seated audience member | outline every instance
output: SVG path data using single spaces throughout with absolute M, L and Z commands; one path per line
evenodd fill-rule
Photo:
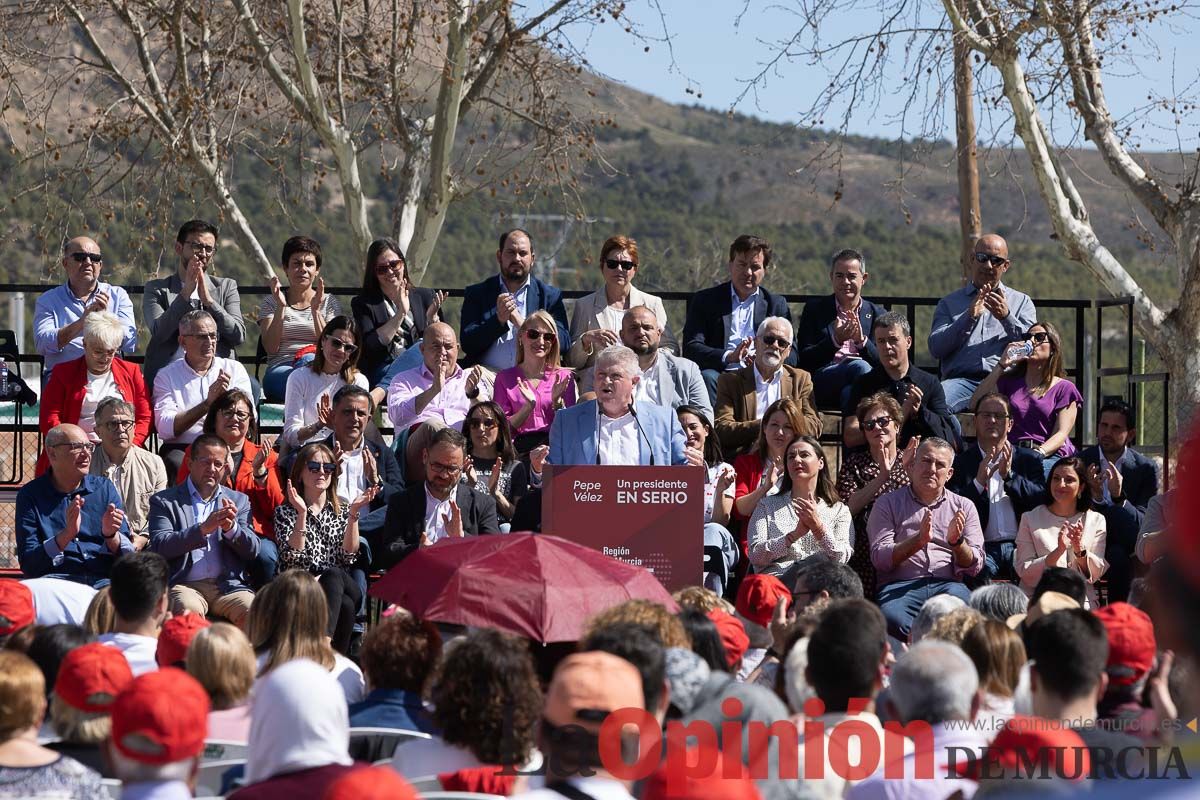
M 1102 403 L 1097 424 L 1097 445 L 1083 449 L 1080 455 L 1086 466 L 1086 477 L 1094 510 L 1104 516 L 1107 528 L 1106 558 L 1111 566 L 1108 576 L 1109 602 L 1127 599 L 1133 576 L 1132 558 L 1137 544 L 1137 536 L 1151 498 L 1158 493 L 1158 475 L 1154 462 L 1132 448 L 1136 440 L 1135 416 L 1131 407 L 1122 400 L 1114 399 Z
M 984 533 L 985 563 L 977 578 L 982 581 L 995 579 L 1014 580 L 1013 562 L 1018 526 L 1023 515 L 1044 501 L 1046 489 L 1042 459 L 1028 448 L 1009 441 L 1008 435 L 1013 423 L 1008 397 L 998 391 L 983 395 L 975 407 L 976 445 L 967 447 L 956 456 L 949 489 L 973 501 Z
M 149 545 L 149 524 L 150 497 L 167 486 L 166 470 L 163 462 L 156 454 L 137 446 L 133 436 L 135 422 L 133 405 L 119 398 L 104 398 L 96 409 L 96 422 L 101 441 L 93 453 L 89 474 L 110 480 L 120 494 L 134 549 L 140 550 Z
M 60 623 L 51 625 L 38 625 L 25 654 L 38 665 L 46 681 L 48 699 L 52 694 L 62 662 L 66 655 L 81 646 L 94 641 L 94 636 L 77 624 Z
M 82 626 L 92 637 L 114 632 L 116 625 L 116 613 L 112 602 L 109 584 L 97 589 L 87 609 Z
M 207 732 L 206 719 L 209 709 L 208 699 L 202 687 L 183 670 L 166 669 L 137 677 L 115 700 L 112 711 L 112 735 L 107 748 L 107 754 L 124 786 L 122 796 L 160 800 L 189 797 L 202 756 Z
M 677 616 L 670 612 L 665 606 L 652 601 L 640 599 L 632 599 L 610 607 L 588 618 L 585 638 L 592 645 L 596 644 L 592 640 L 596 633 L 619 623 L 631 623 L 648 628 L 661 647 L 688 647 L 688 639 L 685 631 Z
M 216 357 L 216 323 L 208 311 L 192 311 L 183 316 L 179 328 L 179 340 L 185 355 L 160 370 L 155 379 L 153 401 L 156 430 L 161 441 L 159 452 L 167 466 L 168 481 L 172 482 L 181 464 L 185 448 L 202 433 L 202 422 L 208 412 L 225 391 L 237 388 L 250 397 L 252 392 L 248 374 L 242 364 L 234 359 Z
M 931 438 L 923 441 L 917 450 L 911 474 L 912 484 L 882 496 L 876 501 L 868 522 L 872 561 L 877 571 L 879 588 L 877 599 L 889 624 L 889 633 L 906 642 L 912 621 L 926 600 L 935 595 L 951 593 L 965 602 L 970 596 L 962 578 L 977 575 L 983 564 L 983 540 L 977 513 L 972 502 L 945 489 L 952 472 L 953 448 L 946 440 Z
M 786 471 L 778 494 L 763 499 L 754 510 L 749 526 L 749 557 L 757 572 L 783 577 L 786 584 L 793 584 L 791 568 L 798 562 L 820 552 L 840 563 L 848 562 L 852 549 L 850 531 L 851 517 L 848 509 L 838 498 L 825 456 L 818 440 L 811 436 L 797 435 L 785 450 Z
M 879 770 L 875 774 L 850 788 L 846 795 L 849 800 L 870 800 L 894 796 L 928 798 L 951 796 L 960 791 L 967 797 L 974 792 L 974 783 L 953 773 L 943 759 L 935 759 L 933 776 L 922 775 L 919 764 L 930 753 L 947 753 L 949 748 L 968 748 L 975 753 L 989 742 L 991 735 L 969 725 L 977 713 L 979 681 L 972 663 L 959 647 L 944 641 L 922 641 L 900 657 L 892 669 L 887 702 L 889 718 L 907 726 L 915 722 L 927 723 L 932 729 L 932 743 L 916 748 L 905 756 L 902 767 L 896 770 L 902 777 Z
M 757 441 L 753 449 L 736 457 L 733 462 L 736 480 L 733 513 L 735 519 L 748 520 L 763 497 L 777 494 L 785 473 L 785 452 L 787 447 L 802 430 L 804 423 L 800 406 L 790 398 L 785 397 L 769 405 L 764 414 Z
M 143 316 L 150 335 L 146 350 L 144 369 L 147 387 L 152 387 L 157 372 L 168 363 L 182 356 L 177 339 L 180 318 L 192 310 L 205 310 L 214 317 L 218 333 L 217 354 L 222 357 L 233 357 L 236 349 L 246 340 L 246 325 L 243 317 L 237 283 L 233 277 L 218 277 L 210 274 L 216 254 L 218 229 L 210 223 L 196 219 L 184 223 L 178 231 L 175 247 L 178 264 L 174 273 L 166 277 L 148 281 L 142 298 Z
M 728 658 L 716 624 L 702 611 L 695 608 L 683 608 L 678 615 L 691 641 L 690 652 L 702 661 L 709 673 L 714 670 L 728 671 Z M 684 697 L 678 696 L 676 685 L 672 684 L 672 660 L 679 657 L 671 654 L 681 652 L 680 648 L 669 648 L 666 652 L 668 680 L 671 691 L 671 703 L 680 711 L 687 711 Z
M 36 624 L 36 615 L 33 593 L 30 588 L 20 581 L 9 579 L 0 579 L 0 648 L 5 647 L 14 635 Z
M 722 372 L 740 369 L 750 363 L 754 353 L 754 337 L 760 325 L 767 317 L 781 317 L 790 321 L 791 317 L 786 300 L 761 287 L 772 258 L 772 248 L 766 240 L 752 235 L 740 235 L 730 246 L 728 267 L 730 280 L 695 293 L 689 299 L 683 334 L 683 355 L 699 366 L 711 401 L 716 404 L 718 379 Z M 790 363 L 796 363 L 793 355 Z
M 705 482 L 704 544 L 706 552 L 713 547 L 720 551 L 720 561 L 707 564 L 703 578 L 704 586 L 722 595 L 731 570 L 738 563 L 738 549 L 730 530 L 730 515 L 733 505 L 736 474 L 732 466 L 724 462 L 720 444 L 711 422 L 702 408 L 683 404 L 675 410 L 685 437 L 685 446 L 701 452 L 704 456 Z
M 569 352 L 572 342 L 561 291 L 532 276 L 535 255 L 529 234 L 519 228 L 501 234 L 496 257 L 499 267 L 499 275 L 465 287 L 461 317 L 461 341 L 467 364 L 481 365 L 495 372 L 516 366 L 516 343 L 517 335 L 527 316 L 538 310 L 546 310 L 555 321 L 560 352 Z
M 595 363 L 596 399 L 578 404 L 556 414 L 551 429 L 549 463 L 560 466 L 579 464 L 660 465 L 703 464 L 701 452 L 687 448 L 679 422 L 672 409 L 635 401 L 635 390 L 641 376 L 636 355 L 624 345 L 614 345 L 601 352 Z M 535 484 L 540 480 L 540 470 L 534 468 Z
M 1053 611 L 1033 622 L 1026 621 L 1024 643 L 1030 663 L 1030 684 L 1033 714 L 1041 719 L 1060 722 L 1076 732 L 1084 741 L 1090 752 L 1093 766 L 1099 760 L 1106 764 L 1105 768 L 1093 770 L 1091 778 L 1101 780 L 1119 777 L 1113 767 L 1113 755 L 1129 748 L 1140 748 L 1141 744 L 1134 736 L 1099 723 L 1098 702 L 1103 695 L 1108 681 L 1106 670 L 1109 654 L 1108 636 L 1103 622 L 1091 612 L 1076 608 Z
M 968 606 L 964 605 L 944 615 L 936 621 L 924 638 L 934 640 L 946 641 L 959 646 L 968 631 L 984 620 L 981 614 Z
M 576 389 L 572 370 L 560 366 L 560 354 L 553 319 L 545 311 L 535 311 L 528 316 L 518 331 L 516 366 L 500 371 L 495 378 L 493 397 L 505 413 L 515 434 L 514 444 L 518 452 L 523 454 L 548 441 L 549 430 L 557 411 L 576 403 Z
M 1058 567 L 1045 567 L 1041 579 L 1037 582 L 1032 595 L 1027 598 L 1030 609 L 1035 605 L 1044 594 L 1051 593 L 1068 598 L 1074 603 L 1073 607 L 1083 607 L 1086 600 L 1087 585 L 1086 580 L 1079 571 Z
M 24 578 L 20 581 L 32 594 L 38 627 L 53 626 L 61 624 L 82 625 L 89 607 L 97 592 L 96 589 L 84 583 L 58 580 L 53 578 Z
M 969 602 L 970 607 L 978 611 L 986 618 L 1005 622 L 1014 615 L 1026 613 L 1029 599 L 1019 587 L 1012 583 L 991 583 L 979 587 L 972 591 Z
M 325 293 L 323 278 L 318 277 L 322 263 L 322 254 L 320 244 L 309 237 L 297 236 L 288 239 L 282 249 L 281 266 L 288 278 L 289 286 L 284 290 L 275 276 L 270 281 L 271 294 L 260 305 L 258 312 L 261 345 L 269 357 L 263 383 L 264 396 L 269 402 L 278 403 L 283 402 L 289 374 L 297 367 L 309 363 L 315 356 L 316 346 L 328 321 L 344 312 L 336 296 Z
M 184 669 L 188 650 L 193 639 L 200 631 L 209 628 L 212 624 L 207 617 L 186 610 L 184 613 L 172 616 L 164 622 L 158 638 L 156 653 L 156 661 L 160 668 L 169 666 Z
M 124 330 L 124 324 L 109 312 L 98 312 L 86 316 L 83 333 L 83 357 L 66 362 L 49 377 L 39 401 L 39 428 L 43 434 L 60 423 L 78 424 L 94 443 L 99 441 L 95 415 L 101 401 L 109 397 L 121 399 L 131 404 L 135 416 L 134 445 L 141 446 L 149 435 L 152 415 L 144 380 L 138 366 L 117 357 Z M 44 471 L 47 465 L 42 459 L 38 465 L 38 474 Z
M 332 396 L 343 386 L 353 384 L 365 390 L 369 389 L 366 377 L 356 368 L 360 336 L 351 317 L 339 315 L 329 321 L 318 338 L 315 359 L 303 368 L 294 369 L 288 376 L 284 411 L 283 446 L 290 450 L 322 439 L 330 435 L 329 420 L 332 410 Z
M 406 479 L 411 483 L 423 478 L 421 455 L 433 433 L 444 426 L 460 431 L 470 405 L 480 396 L 480 369 L 465 371 L 457 365 L 458 345 L 453 328 L 444 323 L 436 322 L 429 326 L 419 346 L 424 361 L 421 366 L 397 373 L 387 390 L 387 413 L 398 435 L 412 428 L 406 444 Z
M 862 290 L 868 278 L 864 255 L 853 249 L 844 249 L 833 255 L 830 274 L 833 292 L 830 296 L 810 301 L 805 306 L 799 321 L 796 340 L 797 366 L 811 374 L 817 406 L 839 410 L 847 406 L 850 387 L 856 378 L 869 372 L 877 361 L 875 345 L 871 337 L 875 321 L 887 310 L 862 297 Z
M 250 505 L 252 527 L 259 538 L 256 557 L 247 568 L 252 586 L 262 586 L 276 574 L 278 559 L 273 517 L 275 509 L 285 502 L 279 478 L 277 454 L 268 446 L 256 444 L 252 438 L 257 432 L 252 399 L 242 390 L 230 389 L 215 400 L 204 419 L 203 434 L 218 436 L 228 447 L 231 467 L 222 475 L 222 485 L 246 496 Z M 190 476 L 191 450 L 190 445 L 176 478 L 178 483 L 183 484 Z
M 564 353 L 564 361 L 581 373 L 593 364 L 597 354 L 606 347 L 619 343 L 618 334 L 629 311 L 635 308 L 644 308 L 654 320 L 654 330 L 666 339 L 662 346 L 671 352 L 678 352 L 678 344 L 673 334 L 661 298 L 633 287 L 633 279 L 639 270 L 640 258 L 636 241 L 626 236 L 618 235 L 609 238 L 603 243 L 598 264 L 604 287 L 576 301 L 573 308 L 570 329 L 572 344 L 569 353 Z
M 1030 596 L 1046 567 L 1060 567 L 1079 572 L 1087 582 L 1087 601 L 1091 609 L 1099 607 L 1094 585 L 1107 571 L 1106 550 L 1106 522 L 1103 516 L 1091 509 L 1082 460 L 1072 457 L 1059 460 L 1051 469 L 1049 479 L 1049 501 L 1025 513 L 1021 520 L 1015 547 L 1014 565 L 1022 589 Z
M 371 627 L 362 641 L 361 661 L 369 691 L 364 700 L 349 706 L 350 727 L 370 727 L 414 731 L 436 734 L 437 728 L 422 700 L 425 685 L 438 664 L 442 651 L 441 637 L 433 624 L 420 620 L 405 612 L 397 612 Z
M 203 434 L 192 444 L 188 466 L 189 476 L 186 481 L 157 494 L 151 500 L 150 522 L 151 548 L 170 561 L 170 605 L 172 613 L 179 614 L 188 611 L 204 616 L 212 612 L 239 626 L 243 625 L 254 596 L 249 587 L 248 569 L 257 556 L 260 539 L 251 525 L 249 500 L 245 495 L 222 485 L 228 469 L 229 449 L 223 440 L 213 434 Z
M 529 464 L 520 459 L 512 441 L 512 430 L 507 417 L 499 405 L 493 401 L 479 401 L 472 406 L 464 423 L 467 463 L 465 472 L 467 484 L 480 493 L 490 496 L 495 500 L 498 520 L 503 532 L 512 520 L 518 503 L 529 491 Z
M 936 307 L 927 345 L 931 356 L 939 360 L 942 383 L 948 409 L 952 415 L 968 410 L 970 397 L 1000 358 L 1007 344 L 1016 340 L 1036 322 L 1036 310 L 1030 297 L 1008 286 L 1001 280 L 1011 266 L 1006 240 L 995 234 L 986 234 L 975 242 L 972 282 L 941 299 Z
M 533 661 L 526 642 L 518 637 L 491 630 L 472 630 L 446 651 L 430 687 L 433 722 L 440 731 L 438 739 L 405 741 L 396 749 L 391 766 L 400 774 L 409 778 L 489 765 L 513 767 L 519 770 L 540 766 L 540 756 L 534 748 L 536 731 L 542 710 L 542 697 Z
M 1153 621 L 1147 613 L 1124 602 L 1116 602 L 1094 611 L 1106 629 L 1109 648 L 1106 667 L 1107 687 L 1099 701 L 1098 713 L 1101 720 L 1116 723 L 1115 727 L 1131 731 L 1144 740 L 1152 741 L 1162 734 L 1154 729 L 1160 723 L 1152 716 L 1154 701 L 1146 701 L 1148 680 L 1156 664 L 1157 647 Z
M 83 763 L 106 778 L 115 777 L 110 766 L 104 759 L 102 746 L 111 734 L 111 709 L 116 696 L 133 682 L 134 676 L 125 658 L 114 648 L 95 642 L 78 647 L 63 658 L 50 700 L 50 721 L 58 740 L 46 744 L 50 749 Z
M 67 279 L 65 283 L 39 295 L 36 302 L 33 326 L 35 350 L 45 358 L 45 372 L 48 376 L 58 364 L 80 358 L 84 353 L 82 334 L 87 315 L 97 312 L 110 312 L 124 324 L 124 334 L 119 345 L 120 352 L 131 355 L 137 348 L 137 330 L 132 304 L 126 291 L 119 286 L 99 281 L 103 260 L 99 245 L 89 237 L 75 237 L 64 244 L 62 263 Z
M 1135 553 L 1138 560 L 1146 565 L 1152 564 L 1165 555 L 1169 541 L 1166 535 L 1168 523 L 1177 499 L 1177 489 L 1173 488 L 1163 494 L 1151 497 L 1141 523 L 1135 547 Z M 1113 581 L 1113 568 L 1110 560 L 1109 583 L 1111 597 Z M 1108 547 L 1109 557 L 1113 557 L 1115 543 Z
M 283 572 L 257 594 L 248 619 L 246 633 L 254 648 L 260 677 L 268 674 L 281 665 L 295 659 L 306 659 L 316 662 L 333 675 L 342 690 L 346 703 L 351 704 L 363 700 L 365 688 L 361 671 L 353 662 L 333 650 L 327 630 L 328 605 L 321 586 L 313 576 L 304 570 L 288 570 Z
M 359 766 L 330 783 L 323 796 L 323 800 L 416 800 L 420 795 L 409 783 L 387 766 Z M 452 791 L 461 791 L 457 788 Z
M 773 402 L 785 397 L 793 399 L 803 412 L 803 430 L 796 432 L 816 436 L 821 434 L 821 421 L 813 402 L 811 381 L 807 372 L 784 364 L 791 347 L 792 331 L 790 322 L 786 318 L 769 317 L 760 324 L 755 339 L 755 353 L 751 365 L 722 375 L 718 382 L 715 409 L 715 427 L 724 449 L 732 453 L 746 449 L 757 437 L 763 415 Z
M 910 358 L 912 342 L 908 318 L 897 312 L 888 312 L 876 317 L 871 335 L 875 345 L 878 362 L 867 374 L 858 377 L 851 386 L 845 411 L 849 415 L 864 398 L 882 391 L 890 394 L 901 407 L 898 447 L 904 448 L 914 437 L 941 438 L 953 443 L 958 442 L 957 423 L 947 406 L 941 385 L 935 376 L 912 365 Z M 852 448 L 863 445 L 865 437 L 855 416 L 846 416 L 843 439 L 846 446 Z
M 1014 715 L 1014 697 L 1023 667 L 1027 659 L 1024 645 L 1019 635 L 1002 620 L 988 619 L 974 625 L 965 635 L 960 646 L 974 664 L 980 680 L 981 699 L 979 712 L 976 719 L 984 724 L 984 730 L 995 731 Z
M 108 478 L 88 475 L 94 446 L 79 426 L 62 424 L 50 430 L 45 437 L 45 451 L 51 467 L 47 473 L 30 481 L 18 491 L 16 500 L 17 554 L 23 577 L 31 578 L 55 578 L 83 583 L 96 588 L 107 584 L 115 555 L 134 550 L 120 494 Z
M 823 555 L 810 557 L 799 564 L 795 573 L 791 602 L 788 607 L 788 615 L 794 617 L 799 616 L 809 607 L 825 603 L 846 599 L 861 599 L 865 597 L 864 587 L 854 570 L 847 565 Z
M 867 523 L 876 500 L 885 494 L 910 484 L 909 469 L 914 459 L 919 437 L 912 437 L 903 452 L 899 447 L 899 434 L 904 418 L 902 407 L 891 394 L 883 390 L 858 401 L 854 418 L 866 442 L 866 449 L 855 449 L 845 456 L 839 472 L 837 487 L 839 496 L 850 512 L 854 529 L 853 548 L 849 563 L 862 582 L 867 597 L 875 597 L 876 573 L 871 557 Z
M 1044 459 L 1046 472 L 1056 459 L 1075 455 L 1076 450 L 1069 437 L 1083 398 L 1075 385 L 1063 376 L 1061 341 L 1057 329 L 1049 323 L 1036 323 L 1024 334 L 1024 341 L 1009 345 L 996 365 L 972 395 L 970 408 L 976 408 L 982 397 L 994 391 L 1007 396 L 1011 408 L 1012 426 L 1008 434 L 1009 441 L 1027 447 Z M 1031 348 L 1028 356 L 1023 348 Z
M 742 623 L 749 639 L 749 645 L 735 674 L 739 681 L 748 682 L 750 675 L 755 674 L 766 656 L 773 646 L 773 636 L 769 627 L 781 603 L 786 606 L 790 602 L 791 590 L 780 578 L 772 574 L 759 574 L 745 575 L 738 588 L 735 603 L 736 618 Z M 785 611 L 780 611 L 778 616 L 786 619 Z
M 113 566 L 109 592 L 114 608 L 113 632 L 99 635 L 98 642 L 116 648 L 124 654 L 135 676 L 158 669 L 157 658 L 158 635 L 168 612 L 168 564 L 162 555 L 147 550 L 122 556 Z
M 663 607 L 654 604 L 656 611 L 679 632 L 676 636 L 664 635 L 661 626 L 650 620 L 639 622 L 630 613 L 603 613 L 589 621 L 589 630 L 578 646 L 579 651 L 606 653 L 627 661 L 637 669 L 641 677 L 643 706 L 662 726 L 670 703 L 670 686 L 666 671 L 666 656 L 668 647 L 678 648 L 687 641 L 670 643 L 672 638 L 681 638 L 686 635 L 679 618 L 664 612 Z M 637 611 L 634 601 L 621 604 L 627 609 Z
M 959 767 L 960 775 L 978 783 L 974 797 L 1019 796 L 1076 796 L 1088 793 L 1088 776 L 1092 769 L 1090 757 L 1083 739 L 1075 732 L 1058 726 L 1047 725 L 1028 715 L 1014 715 L 999 727 L 999 732 L 985 750 Z
M 47 707 L 44 679 L 40 670 L 26 655 L 10 650 L 0 650 L 0 790 L 6 797 L 21 798 L 61 797 L 82 800 L 99 800 L 107 796 L 99 773 L 72 758 L 38 744 L 38 733 L 41 728 Z
M 326 597 L 328 610 L 327 633 L 335 649 L 344 654 L 349 650 L 357 610 L 362 600 L 362 592 L 351 570 L 360 553 L 359 516 L 375 497 L 378 490 L 374 485 L 358 495 L 348 504 L 342 504 L 337 492 L 338 464 L 329 448 L 322 444 L 310 444 L 301 448 L 292 466 L 286 492 L 287 502 L 275 511 L 275 525 L 282 563 L 285 569 L 304 569 L 316 577 Z
M 459 432 L 451 428 L 444 428 L 434 433 L 422 455 L 425 478 L 422 483 L 409 486 L 389 499 L 378 547 L 374 548 L 374 566 L 378 569 L 390 568 L 421 546 L 434 543 L 444 538 L 500 533 L 495 500 L 459 480 L 464 471 L 466 440 Z
M 382 238 L 372 242 L 367 251 L 362 292 L 351 300 L 352 313 L 361 336 L 362 349 L 358 364 L 372 387 L 388 385 L 390 367 L 422 338 L 427 327 L 440 319 L 445 293 L 412 285 L 402 249 L 392 239 Z
M 250 710 L 250 698 L 257 670 L 254 652 L 245 634 L 233 625 L 219 622 L 196 632 L 186 651 L 185 664 L 187 672 L 202 685 L 210 699 L 211 709 L 207 719 L 209 739 L 248 743 L 251 723 Z

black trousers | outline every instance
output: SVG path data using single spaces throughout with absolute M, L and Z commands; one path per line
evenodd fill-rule
M 333 567 L 318 575 L 319 583 L 326 597 L 329 617 L 327 632 L 331 638 L 334 649 L 343 654 L 348 652 L 352 636 L 357 611 L 362 599 L 361 589 L 348 570 L 338 567 Z

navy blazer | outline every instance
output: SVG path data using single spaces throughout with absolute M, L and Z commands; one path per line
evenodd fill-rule
M 797 326 L 795 348 L 797 356 L 797 365 L 811 374 L 832 363 L 838 348 L 833 339 L 833 329 L 836 318 L 837 302 L 833 294 L 806 303 Z M 872 365 L 878 364 L 878 355 L 871 331 L 875 320 L 887 310 L 864 298 L 860 301 L 859 318 L 861 328 L 866 338 L 866 346 L 859 354 Z
M 505 332 L 506 326 L 499 321 L 495 303 L 500 294 L 503 283 L 498 273 L 481 282 L 465 287 L 461 316 L 460 343 L 464 353 L 466 366 L 477 364 L 487 352 Z M 564 354 L 570 351 L 572 341 L 561 291 L 531 275 L 526 300 L 525 316 L 537 310 L 547 310 L 556 322 L 560 353 Z
M 1018 525 L 1023 513 L 1049 501 L 1044 478 L 1043 460 L 1030 449 L 1014 445 L 1009 477 L 1004 482 L 1005 492 L 1012 502 Z M 976 487 L 975 480 L 983 455 L 977 444 L 969 444 L 964 451 L 956 455 L 953 467 L 954 472 L 946 488 L 969 499 L 974 503 L 979 516 L 981 529 L 986 529 L 990 514 L 990 505 L 985 486 L 982 492 Z
M 390 340 L 385 342 L 380 339 L 376 329 L 388 322 L 392 317 L 383 294 L 373 296 L 359 295 L 352 298 L 351 307 L 353 317 L 359 328 L 359 338 L 363 348 L 357 366 L 367 376 L 373 375 L 377 368 L 392 361 L 390 353 Z M 412 335 L 414 342 L 422 338 L 427 324 L 426 319 L 427 311 L 434 301 L 434 291 L 427 288 L 409 288 L 410 308 L 414 324 Z M 440 308 L 437 317 L 443 319 Z
M 163 555 L 169 562 L 169 584 L 174 585 L 183 581 L 193 562 L 193 551 L 206 547 L 207 539 L 196 520 L 189 488 L 189 480 L 167 488 L 151 497 L 148 521 L 148 532 L 150 536 L 150 549 Z M 246 495 L 224 486 L 218 486 L 217 493 L 218 499 L 229 499 L 235 503 L 238 513 L 237 525 L 231 538 L 219 533 L 217 555 L 221 562 L 222 570 L 217 580 L 218 589 L 223 593 L 249 589 L 249 583 L 246 574 L 246 566 L 258 555 L 259 539 L 251 522 L 249 501 Z
M 1128 502 L 1118 505 L 1104 503 L 1102 497 L 1092 499 L 1093 507 L 1106 518 L 1108 532 L 1108 541 L 1121 546 L 1124 551 L 1132 552 L 1150 498 L 1158 493 L 1158 473 L 1154 462 L 1128 446 L 1118 465 L 1122 478 L 1122 490 Z M 1086 467 L 1100 462 L 1099 445 L 1093 445 L 1082 450 L 1079 454 Z
M 376 555 L 372 566 L 378 570 L 390 568 L 419 548 L 425 525 L 426 501 L 425 482 L 419 482 L 390 497 L 386 506 L 386 519 L 382 530 L 378 535 L 378 541 L 372 545 Z M 461 482 L 456 486 L 455 499 L 462 516 L 464 536 L 500 533 L 495 499 Z
M 683 334 L 683 355 L 698 364 L 702 370 L 722 371 L 726 368 L 723 359 L 731 327 L 732 305 L 730 280 L 697 292 L 689 299 Z M 767 316 L 783 317 L 791 321 L 790 310 L 785 299 L 760 286 L 753 313 L 753 327 L 755 331 Z M 796 354 L 793 349 L 785 363 L 796 366 Z

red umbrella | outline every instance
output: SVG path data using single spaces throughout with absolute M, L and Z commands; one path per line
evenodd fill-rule
M 542 642 L 576 641 L 582 637 L 586 621 L 595 614 L 633 598 L 655 601 L 674 611 L 678 607 L 658 580 L 646 569 L 621 562 L 588 547 L 549 535 L 520 533 L 448 539 L 417 550 L 392 569 L 369 591 L 372 596 L 400 605 L 417 616 L 433 621 L 503 630 Z

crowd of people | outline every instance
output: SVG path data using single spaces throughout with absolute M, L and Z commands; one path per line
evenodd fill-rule
M 910 320 L 863 297 L 869 274 L 863 253 L 843 248 L 830 261 L 831 295 L 807 303 L 794 326 L 786 299 L 763 286 L 774 253 L 766 240 L 743 234 L 729 246 L 729 280 L 693 294 L 677 337 L 661 299 L 636 288 L 638 243 L 615 235 L 600 248 L 601 288 L 567 308 L 560 290 L 532 275 L 535 253 L 529 232 L 515 228 L 498 237 L 497 274 L 465 289 L 458 328 L 445 321 L 445 292 L 412 286 L 401 247 L 386 238 L 372 243 L 350 315 L 323 286 L 320 243 L 298 235 L 283 245 L 278 279 L 256 314 L 267 365 L 261 385 L 235 357 L 249 330 L 235 281 L 214 276 L 218 229 L 197 219 L 179 229 L 176 274 L 147 284 L 142 317 L 150 336 L 142 365 L 123 359 L 139 347 L 132 303 L 124 290 L 100 280 L 104 261 L 97 242 L 78 236 L 64 245 L 65 283 L 38 298 L 34 341 L 46 364 L 39 412 L 46 450 L 16 501 L 17 550 L 24 581 L 5 587 L 8 646 L 33 658 L 43 687 L 11 732 L 12 764 L 0 743 L 0 796 L 6 770 L 38 765 L 30 780 L 92 785 L 93 772 L 49 758 L 37 741 L 69 742 L 79 762 L 131 783 L 186 783 L 199 761 L 194 729 L 151 717 L 172 693 L 229 738 L 250 743 L 242 797 L 315 796 L 361 780 L 348 750 L 350 723 L 419 731 L 435 738 L 399 746 L 391 765 L 410 780 L 442 772 L 442 787 L 623 798 L 629 791 L 594 754 L 584 761 L 599 776 L 579 782 L 554 755 L 598 751 L 599 710 L 639 707 L 657 719 L 721 720 L 722 700 L 738 698 L 748 720 L 864 720 L 884 734 L 879 719 L 930 723 L 939 747 L 981 746 L 994 737 L 947 722 L 1022 719 L 1017 677 L 1027 681 L 1024 714 L 1056 720 L 1176 718 L 1167 685 L 1173 658 L 1156 654 L 1145 570 L 1167 553 L 1173 492 L 1160 498 L 1155 463 L 1135 451 L 1136 415 L 1118 398 L 1101 403 L 1094 446 L 1071 443 L 1082 395 L 1065 376 L 1061 338 L 1028 296 L 1002 282 L 1011 265 L 1006 241 L 990 234 L 975 243 L 971 282 L 939 301 L 927 342 L 941 376 L 913 366 Z M 493 631 L 440 630 L 401 611 L 364 633 L 367 578 L 444 539 L 540 529 L 545 467 L 583 464 L 703 467 L 704 520 L 691 535 L 697 548 L 720 554 L 679 598 L 680 615 L 635 603 L 599 624 L 567 659 Z M 778 772 L 788 761 L 771 752 L 772 775 L 724 787 L 767 795 L 884 797 L 875 780 L 794 781 Z M 271 445 L 259 440 L 256 417 L 262 401 L 283 405 L 284 431 Z M 972 776 L 953 774 L 919 784 L 925 798 L 975 790 Z M 109 682 L 70 705 L 57 684 L 93 671 Z M 148 731 L 118 742 L 117 715 L 125 694 Z M 210 649 L 194 669 L 186 642 L 164 663 L 163 642 L 192 635 Z M 66 668 L 94 639 L 125 656 L 128 678 L 107 652 Z M 822 445 L 823 415 L 843 418 L 841 448 Z M 1102 748 L 1110 728 L 1072 723 L 1088 748 Z M 1128 683 L 1104 677 L 1135 649 L 1138 675 Z M 637 784 L 642 797 L 679 790 L 673 775 Z M 546 774 L 544 784 L 494 770 L 498 764 Z M 16 660 L 8 671 L 26 682 L 7 690 L 29 691 L 35 676 Z M 80 727 L 59 704 L 112 723 Z M 287 730 L 291 750 L 271 739 Z

